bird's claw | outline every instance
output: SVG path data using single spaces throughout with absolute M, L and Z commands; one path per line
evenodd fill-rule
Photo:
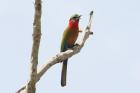
M 80 33 L 84 31 L 80 30 L 79 30 Z
M 76 43 L 74 46 L 75 47 L 80 45 Z

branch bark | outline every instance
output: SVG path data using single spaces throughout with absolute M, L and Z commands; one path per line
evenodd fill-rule
M 35 93 L 36 89 L 36 84 L 37 72 L 38 58 L 39 47 L 40 43 L 41 35 L 41 16 L 42 12 L 41 8 L 42 10 L 41 0 L 35 0 L 35 12 L 33 26 L 33 43 L 31 57 L 31 62 L 30 67 L 31 65 L 30 70 L 30 77 L 28 82 L 26 86 L 26 93 Z
M 49 68 L 58 63 L 60 63 L 64 60 L 71 57 L 76 54 L 78 54 L 84 45 L 86 40 L 88 39 L 91 34 L 92 34 L 94 33 L 90 31 L 91 27 L 92 19 L 93 15 L 93 11 L 91 11 L 90 14 L 89 21 L 87 26 L 85 30 L 83 32 L 82 30 L 83 36 L 81 38 L 80 42 L 78 42 L 78 44 L 72 49 L 70 49 L 64 52 L 59 53 L 53 57 L 52 57 L 46 61 L 46 63 L 40 68 L 39 69 L 37 72 L 36 79 L 35 83 L 36 81 L 36 84 L 45 73 Z M 23 92 L 26 88 L 26 86 L 23 86 L 22 88 L 17 91 L 17 93 L 25 93 Z

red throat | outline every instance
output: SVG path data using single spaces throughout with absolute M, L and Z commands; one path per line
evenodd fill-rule
M 69 27 L 74 29 L 78 29 L 78 22 L 79 24 L 78 20 L 69 20 Z

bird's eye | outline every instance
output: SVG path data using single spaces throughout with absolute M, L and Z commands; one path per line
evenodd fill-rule
M 73 17 L 73 19 L 76 19 L 78 17 Z

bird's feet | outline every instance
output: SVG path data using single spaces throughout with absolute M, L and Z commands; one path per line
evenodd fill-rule
M 79 33 L 84 32 L 81 30 L 79 30 Z
M 75 47 L 80 45 L 78 44 L 77 42 L 74 46 Z

